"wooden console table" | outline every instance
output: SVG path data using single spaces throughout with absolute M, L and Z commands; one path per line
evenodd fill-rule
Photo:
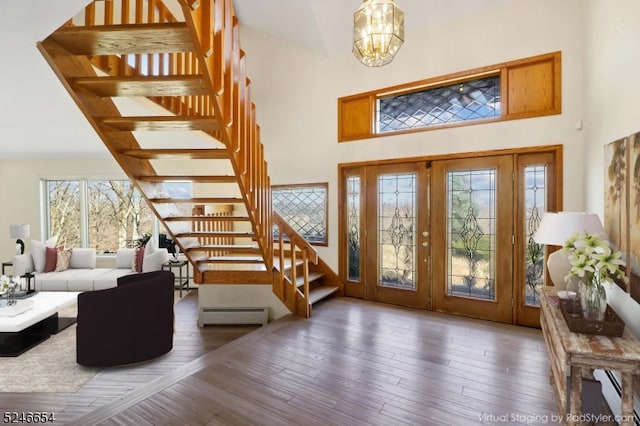
M 640 342 L 626 326 L 622 337 L 613 337 L 575 333 L 570 331 L 560 309 L 548 297 L 557 295 L 556 287 L 544 287 L 542 291 L 540 315 L 542 331 L 549 354 L 552 381 L 561 416 L 565 417 L 565 424 L 580 424 L 582 409 L 582 378 L 593 378 L 593 370 L 598 369 L 619 371 L 622 378 L 621 412 L 620 425 L 634 425 L 633 408 L 634 375 L 640 374 Z M 570 415 L 566 416 L 567 382 L 569 385 Z

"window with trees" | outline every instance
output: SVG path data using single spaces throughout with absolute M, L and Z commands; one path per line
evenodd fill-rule
M 45 180 L 43 184 L 44 204 L 46 212 L 46 237 L 56 236 L 58 244 L 67 247 L 86 247 L 95 248 L 98 253 L 114 253 L 118 248 L 131 246 L 142 234 L 157 234 L 158 225 L 151 210 L 144 199 L 130 181 L 125 179 L 101 180 L 75 179 L 73 180 Z M 183 197 L 191 193 L 191 184 L 187 182 L 177 182 L 166 185 L 170 193 L 174 197 Z

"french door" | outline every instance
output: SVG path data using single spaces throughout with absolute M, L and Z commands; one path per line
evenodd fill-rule
M 432 169 L 432 196 L 441 202 L 432 205 L 433 310 L 441 311 L 505 322 L 512 322 L 513 279 L 512 274 L 513 257 L 512 241 L 513 233 L 513 161 L 511 156 L 497 156 L 466 159 L 434 161 Z
M 374 301 L 445 312 L 509 323 L 539 326 L 539 301 L 540 287 L 545 285 L 544 248 L 533 241 L 532 237 L 544 211 L 556 211 L 561 203 L 555 183 L 557 172 L 555 162 L 560 155 L 558 151 L 513 153 L 501 155 L 478 155 L 471 158 L 441 158 L 417 161 L 398 161 L 350 166 L 341 169 L 340 241 L 341 253 L 340 272 L 345 282 L 346 295 Z
M 366 268 L 367 284 L 365 288 L 365 299 L 419 308 L 428 308 L 429 246 L 429 186 L 428 182 L 429 170 L 423 161 L 399 164 L 367 167 L 366 178 L 368 184 L 366 198 L 369 202 L 366 211 Z

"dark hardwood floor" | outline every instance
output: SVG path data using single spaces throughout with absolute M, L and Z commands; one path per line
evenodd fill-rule
M 408 309 L 347 298 L 335 298 L 315 306 L 312 319 L 285 318 L 248 333 L 255 328 L 208 326 L 201 330 L 196 327 L 197 299 L 189 297 L 177 305 L 176 333 L 173 352 L 163 359 L 131 367 L 123 367 L 102 372 L 75 394 L 2 394 L 2 409 L 57 412 L 57 424 L 94 425 L 403 425 L 558 424 L 557 408 L 549 381 L 546 349 L 539 330 Z

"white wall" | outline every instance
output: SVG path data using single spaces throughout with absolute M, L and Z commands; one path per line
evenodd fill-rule
M 575 17 L 575 11 L 583 3 L 579 0 L 522 0 L 434 28 L 419 31 L 407 29 L 404 45 L 392 63 L 382 68 L 366 68 L 351 55 L 330 59 L 247 28 L 241 28 L 241 44 L 247 53 L 247 69 L 252 82 L 252 97 L 257 106 L 257 117 L 273 184 L 329 181 L 330 210 L 329 221 L 329 247 L 318 250 L 331 267 L 337 268 L 337 163 L 470 151 L 557 144 L 564 145 L 565 157 L 572 160 L 565 163 L 564 209 L 580 210 L 584 203 L 581 165 L 583 156 L 583 134 L 575 129 L 575 123 L 583 116 L 582 57 L 581 21 Z M 342 143 L 337 143 L 337 98 L 348 95 L 545 53 L 562 50 L 563 111 L 561 115 L 441 130 Z
M 640 39 L 640 3 L 636 0 L 591 0 L 585 2 L 584 27 L 589 30 L 584 32 L 585 47 L 584 64 L 584 78 L 585 90 L 584 141 L 587 155 L 584 159 L 581 176 L 585 183 L 586 193 L 585 200 L 586 210 L 598 213 L 602 218 L 604 210 L 604 176 L 603 149 L 606 144 L 636 132 L 640 131 L 640 109 L 637 104 L 637 93 L 640 93 L 640 82 L 637 71 L 640 66 L 640 57 L 638 47 Z M 616 287 L 608 291 L 610 303 L 636 335 L 640 337 L 640 306 Z
M 4 261 L 11 260 L 15 252 L 15 241 L 9 238 L 9 224 L 22 223 L 30 224 L 31 232 L 31 239 L 42 239 L 41 214 L 40 180 L 53 178 L 68 179 L 80 177 L 109 178 L 126 178 L 115 161 L 110 159 L 85 159 L 81 160 L 50 160 L 0 161 L 0 197 L 2 204 L 0 219 L 0 259 Z M 25 251 L 30 251 L 30 241 L 25 239 Z

